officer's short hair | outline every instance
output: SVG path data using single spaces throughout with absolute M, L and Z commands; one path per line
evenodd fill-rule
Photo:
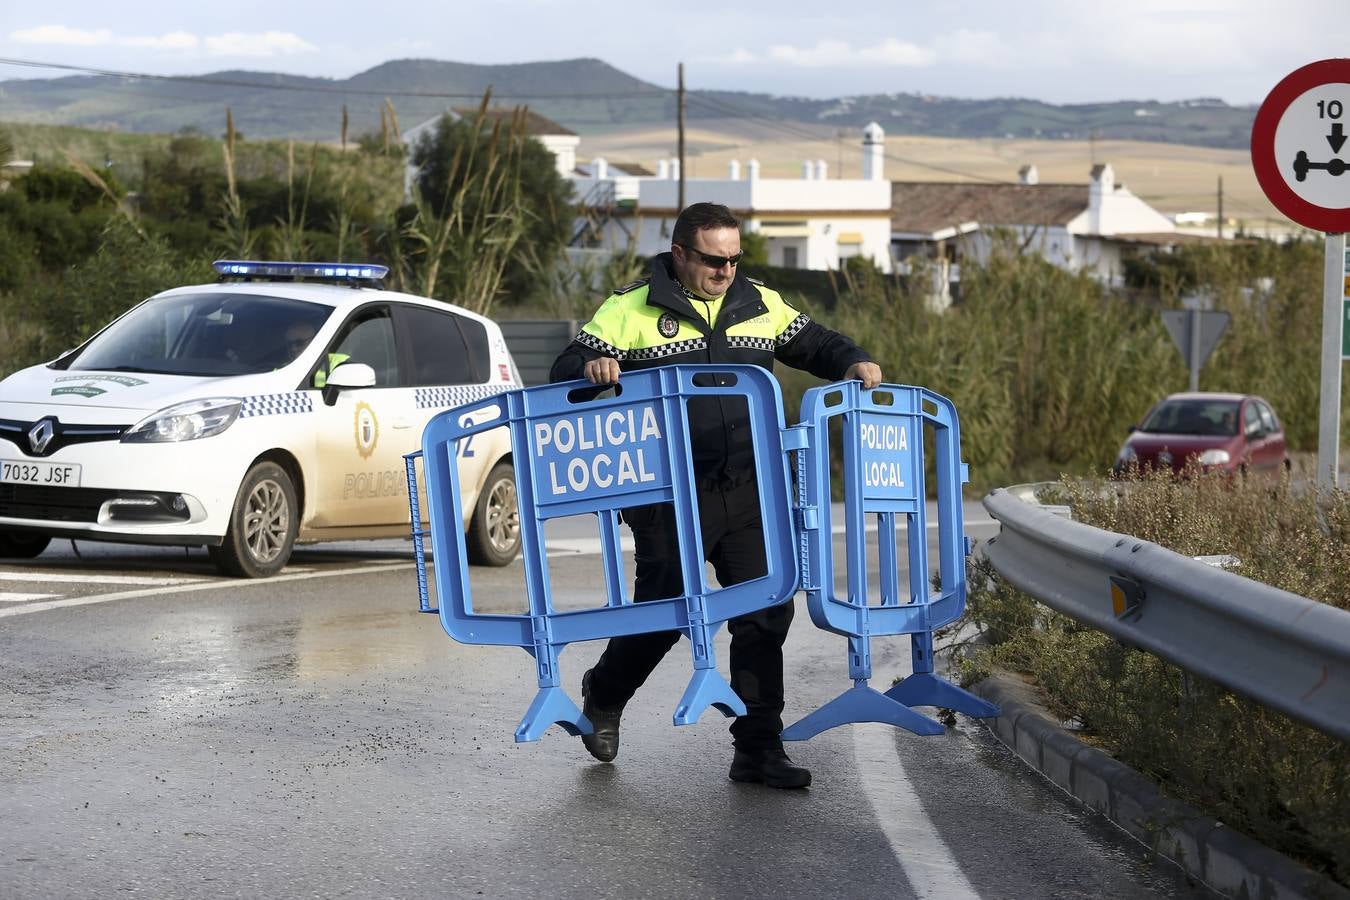
M 679 215 L 675 223 L 672 235 L 672 243 L 684 246 L 690 246 L 697 231 L 716 228 L 732 228 L 739 229 L 739 221 L 727 206 L 708 202 L 699 202 L 686 207 Z

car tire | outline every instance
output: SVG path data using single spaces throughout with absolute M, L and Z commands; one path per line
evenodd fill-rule
M 486 480 L 471 518 L 467 538 L 468 560 L 475 565 L 502 567 L 510 563 L 518 555 L 521 544 L 520 520 L 514 469 L 510 462 L 502 461 L 493 467 Z
M 0 531 L 0 558 L 21 559 L 31 559 L 40 555 L 47 548 L 52 538 L 47 535 L 8 531 Z
M 298 508 L 297 495 L 291 478 L 280 465 L 264 461 L 253 466 L 245 476 L 238 493 L 222 546 L 209 548 L 210 556 L 223 574 L 240 578 L 264 578 L 278 573 L 289 561 L 298 529 Z

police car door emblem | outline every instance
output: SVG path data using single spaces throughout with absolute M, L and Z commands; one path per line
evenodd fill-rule
M 660 316 L 657 325 L 658 330 L 662 337 L 669 338 L 673 337 L 679 332 L 679 324 L 675 317 L 669 313 L 665 313 Z
M 373 454 L 378 439 L 379 429 L 377 420 L 372 408 L 367 404 L 363 402 L 357 404 L 355 412 L 355 435 L 357 451 L 363 459 L 367 459 Z

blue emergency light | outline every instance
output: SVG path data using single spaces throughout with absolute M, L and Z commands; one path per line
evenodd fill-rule
M 327 262 L 260 261 L 218 260 L 213 263 L 214 270 L 223 278 L 256 279 L 301 279 L 322 280 L 342 283 L 380 281 L 388 275 L 388 266 L 372 264 L 355 264 Z

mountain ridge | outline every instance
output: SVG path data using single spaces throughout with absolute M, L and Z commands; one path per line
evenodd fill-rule
M 0 121 L 35 122 L 136 131 L 175 132 L 187 127 L 215 133 L 223 128 L 225 106 L 230 108 L 237 128 L 247 136 L 337 141 L 345 104 L 349 115 L 349 137 L 378 128 L 385 95 L 391 99 L 404 130 L 451 107 L 473 106 L 489 87 L 498 105 L 524 105 L 582 135 L 642 124 L 675 123 L 676 92 L 628 74 L 597 58 L 583 58 L 488 65 L 429 59 L 390 60 L 343 79 L 246 70 L 225 70 L 203 75 L 156 79 L 82 73 L 58 78 L 0 81 Z M 1179 101 L 1127 100 L 1059 105 L 1022 97 L 962 98 L 903 92 L 815 98 L 712 89 L 686 92 L 686 121 L 737 118 L 776 124 L 786 135 L 859 128 L 875 120 L 890 134 L 972 138 L 1013 138 L 1139 140 L 1228 148 L 1247 147 L 1256 106 L 1233 106 L 1209 97 Z

